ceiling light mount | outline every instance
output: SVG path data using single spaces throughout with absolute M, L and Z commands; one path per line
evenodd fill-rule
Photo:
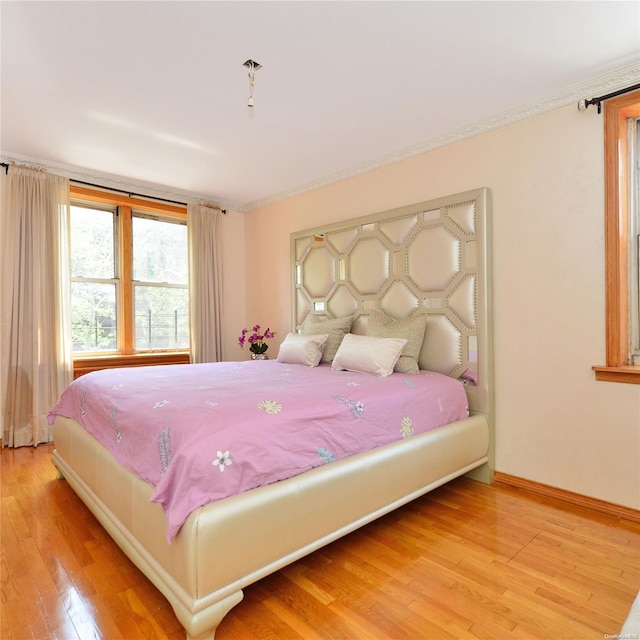
M 247 67 L 249 71 L 248 73 L 249 81 L 249 96 L 247 102 L 247 107 L 253 108 L 254 104 L 253 93 L 253 89 L 255 82 L 255 71 L 259 70 L 263 66 L 251 59 L 249 59 L 243 63 L 243 66 Z
M 250 59 L 243 63 L 243 66 L 255 71 L 260 69 L 261 67 L 262 69 L 262 65 Z

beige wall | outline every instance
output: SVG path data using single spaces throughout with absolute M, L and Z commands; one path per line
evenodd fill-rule
M 226 338 L 228 360 L 244 357 L 233 345 L 244 322 L 271 324 L 281 340 L 290 328 L 289 233 L 298 230 L 484 186 L 491 190 L 493 216 L 494 312 L 496 435 L 496 466 L 499 471 L 634 508 L 640 508 L 640 385 L 595 382 L 591 365 L 604 363 L 603 187 L 602 117 L 593 108 L 583 114 L 573 104 L 286 200 L 240 216 L 244 218 L 244 226 L 230 218 L 228 226 L 238 243 L 245 236 L 245 245 L 227 253 L 225 267 L 237 270 L 227 278 L 226 312 L 232 335 Z M 246 265 L 246 280 L 236 271 Z M 271 350 L 277 353 L 277 340 Z

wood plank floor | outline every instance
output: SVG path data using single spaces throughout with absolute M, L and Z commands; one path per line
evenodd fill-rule
M 216 640 L 351 639 L 453 639 L 548 638 L 570 640 L 600 639 L 617 634 L 640 587 L 640 525 L 512 488 L 459 479 L 247 588 L 244 601 L 230 612 L 219 627 Z M 58 479 L 50 459 L 52 446 L 2 451 L 0 458 L 2 479 L 0 639 L 6 640 L 42 639 L 89 640 L 184 639 L 184 633 L 165 599 L 120 551 L 64 481 Z

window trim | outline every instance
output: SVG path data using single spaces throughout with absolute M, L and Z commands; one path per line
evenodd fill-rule
M 605 283 L 606 305 L 606 365 L 593 367 L 596 380 L 640 384 L 640 366 L 629 364 L 629 238 L 628 233 L 631 210 L 629 199 L 629 189 L 631 181 L 628 159 L 628 119 L 640 117 L 640 91 L 635 91 L 604 102 L 605 172 Z
M 103 191 L 71 184 L 70 187 L 70 197 L 73 199 L 78 199 L 107 204 L 111 204 L 115 203 L 119 206 L 127 206 L 133 209 L 146 211 L 153 215 L 169 214 L 186 220 L 187 216 L 186 206 L 166 203 L 143 199 L 116 192 Z
M 147 352 L 137 353 L 133 352 L 133 336 L 125 332 L 123 347 L 124 353 L 99 355 L 94 353 L 86 355 L 73 354 L 74 370 L 74 378 L 92 371 L 108 368 L 138 366 L 144 365 L 181 364 L 189 363 L 190 359 L 189 349 L 163 352 Z M 115 192 L 103 191 L 71 184 L 70 189 L 70 199 L 105 204 L 114 204 L 119 207 L 120 223 L 120 246 L 123 241 L 123 218 L 131 219 L 132 210 L 148 213 L 153 216 L 180 218 L 187 221 L 187 207 L 138 198 Z M 119 312 L 118 322 L 120 326 L 131 320 L 133 311 L 131 302 L 132 296 L 128 296 L 123 292 L 125 301 L 129 300 Z M 131 273 L 131 266 L 121 261 L 120 278 L 122 287 L 132 288 Z

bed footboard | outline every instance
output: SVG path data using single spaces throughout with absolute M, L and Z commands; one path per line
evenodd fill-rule
M 415 437 L 309 471 L 299 476 L 201 507 L 191 514 L 171 544 L 167 544 L 164 515 L 159 504 L 150 502 L 152 487 L 120 466 L 106 449 L 76 423 L 68 418 L 57 417 L 54 427 L 55 445 L 53 461 L 59 471 L 124 552 L 169 601 L 190 640 L 212 640 L 217 627 L 228 611 L 242 600 L 242 589 L 252 583 L 458 476 L 488 463 L 489 429 L 485 416 L 477 415 Z
M 184 590 L 159 562 L 122 523 L 122 522 L 73 468 L 57 449 L 53 452 L 52 461 L 57 468 L 60 479 L 65 479 L 121 549 L 153 584 L 157 587 L 170 603 L 178 619 L 185 629 L 187 640 L 213 640 L 216 628 L 229 610 L 243 599 L 242 590 L 237 590 L 198 610 L 193 610 L 194 598 Z

